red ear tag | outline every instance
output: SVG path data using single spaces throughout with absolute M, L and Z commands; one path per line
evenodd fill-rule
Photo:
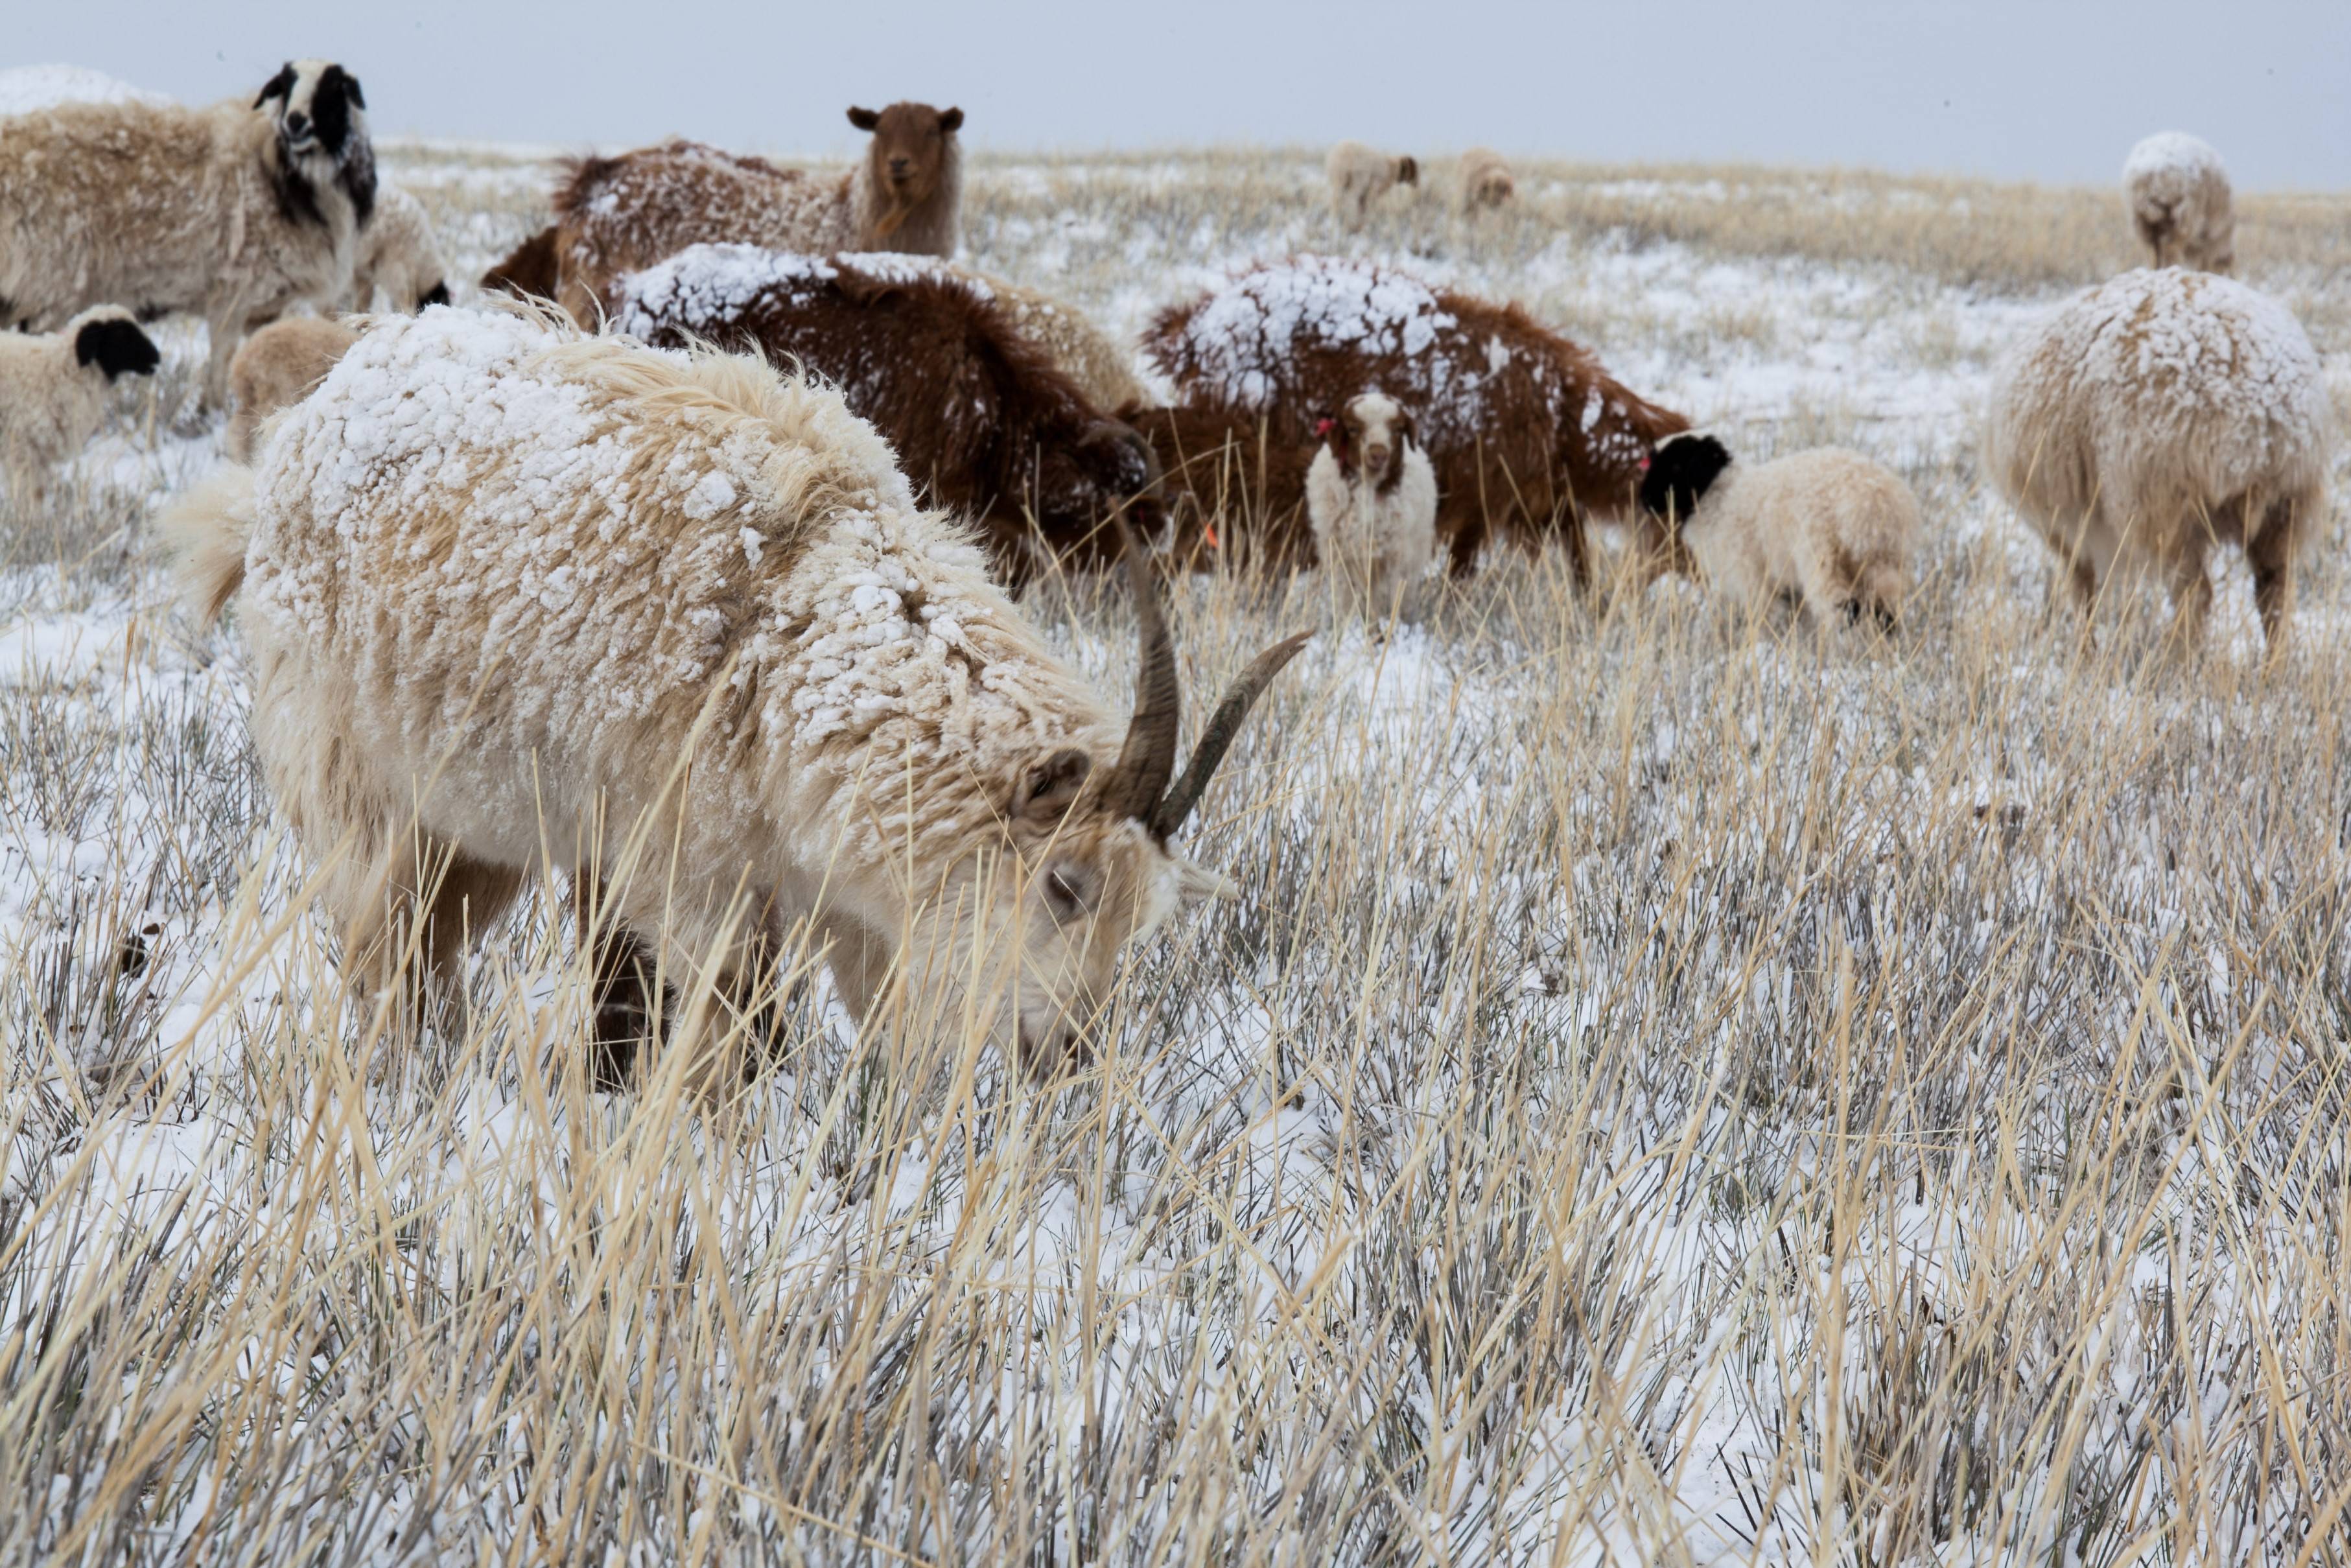
M 1646 473 L 1651 465 L 1651 460 L 1645 456 L 1638 461 L 1638 471 Z
M 1329 418 L 1324 418 L 1318 421 L 1315 432 L 1318 437 L 1323 437 L 1329 434 L 1334 426 L 1334 422 Z

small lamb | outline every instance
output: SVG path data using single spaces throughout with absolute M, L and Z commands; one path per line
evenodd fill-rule
M 1642 481 L 1643 508 L 1663 519 L 1678 546 L 1677 564 L 1689 565 L 1721 591 L 1750 601 L 1784 594 L 1797 594 L 1816 623 L 1855 625 L 1867 613 L 1880 632 L 1891 634 L 1909 587 L 1921 525 L 1916 498 L 1901 479 L 1883 465 L 1847 449 L 1830 447 L 1801 452 L 1750 466 L 1736 463 L 1722 442 L 1708 434 L 1681 434 L 1659 443 Z
M 82 311 L 54 334 L 0 333 L 0 460 L 8 474 L 12 494 L 20 501 L 44 497 L 54 467 L 75 455 L 105 422 L 111 385 L 124 375 L 152 375 L 160 362 L 159 351 L 129 310 L 110 304 Z
M 227 457 L 239 464 L 252 463 L 260 426 L 272 415 L 303 400 L 320 383 L 361 334 L 356 328 L 336 319 L 290 317 L 267 325 L 248 337 L 232 361 L 231 388 L 235 405 L 223 442 Z
M 1402 612 L 1402 596 L 1426 571 L 1434 554 L 1437 487 L 1433 465 L 1413 440 L 1412 418 L 1395 400 L 1376 391 L 1353 397 L 1337 413 L 1317 422 L 1323 443 L 1308 470 L 1306 491 L 1310 525 L 1323 568 L 1372 616 Z

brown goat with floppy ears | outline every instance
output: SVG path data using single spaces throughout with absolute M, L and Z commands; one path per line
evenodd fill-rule
M 482 286 L 556 300 L 584 327 L 594 329 L 598 302 L 621 275 L 649 267 L 695 244 L 741 243 L 810 254 L 882 251 L 950 256 L 957 246 L 961 178 L 960 110 L 900 101 L 881 111 L 852 107 L 849 121 L 872 137 L 859 165 L 833 179 L 682 139 L 607 158 L 573 159 L 553 200 L 556 220 L 486 273 Z
M 797 364 L 838 387 L 852 412 L 872 423 L 894 449 L 902 470 L 937 504 L 978 522 L 1005 579 L 1017 587 L 1046 563 L 1033 553 L 1039 540 L 1065 563 L 1102 567 L 1119 554 L 1112 519 L 1123 512 L 1148 534 L 1161 528 L 1157 466 L 1149 444 L 1132 428 L 1104 415 L 995 302 L 986 283 L 926 259 L 879 255 L 816 258 L 736 246 L 697 246 L 620 282 L 607 302 L 618 329 L 658 347 L 685 347 L 695 339 Z
M 1498 305 L 1353 260 L 1302 256 L 1245 270 L 1195 300 L 1162 310 L 1143 336 L 1144 353 L 1188 405 L 1267 424 L 1272 437 L 1310 447 L 1318 420 L 1367 387 L 1383 388 L 1409 415 L 1438 483 L 1437 537 L 1447 544 L 1455 576 L 1472 570 L 1488 538 L 1499 535 L 1531 549 L 1551 536 L 1564 542 L 1580 580 L 1589 576 L 1587 518 L 1635 520 L 1650 554 L 1667 548 L 1662 526 L 1638 507 L 1643 463 L 1659 440 L 1689 428 L 1684 415 L 1644 400 L 1610 376 L 1592 352 L 1548 329 L 1515 305 Z

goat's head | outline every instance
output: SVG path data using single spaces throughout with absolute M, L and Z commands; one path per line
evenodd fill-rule
M 308 59 L 287 62 L 258 93 L 253 107 L 272 114 L 282 161 L 320 183 L 330 178 L 344 187 L 362 225 L 371 214 L 377 184 L 360 82 L 338 63 Z
M 1396 183 L 1406 186 L 1417 186 L 1419 175 L 1419 166 L 1416 159 L 1409 155 L 1401 155 L 1395 160 L 1395 175 Z
M 1038 443 L 1029 500 L 1040 533 L 1059 551 L 1093 561 L 1113 560 L 1119 553 L 1118 532 L 1121 518 L 1149 539 L 1160 538 L 1166 526 L 1161 467 L 1155 451 L 1139 431 L 1117 420 L 1094 417 L 1066 430 L 1047 434 Z
M 873 187 L 885 197 L 884 211 L 876 226 L 883 237 L 894 232 L 915 208 L 940 190 L 946 169 L 956 152 L 956 135 L 964 120 L 959 107 L 940 111 L 930 105 L 901 101 L 878 112 L 854 106 L 847 111 L 851 124 L 872 135 L 866 158 Z
M 1638 492 L 1643 542 L 1648 553 L 1646 570 L 1650 579 L 1672 571 L 1694 573 L 1695 560 L 1683 538 L 1682 528 L 1690 521 L 1701 500 L 1733 460 L 1721 440 L 1705 433 L 1685 432 L 1667 436 L 1643 460 Z
M 1008 848 L 981 927 L 987 946 L 974 956 L 977 980 L 998 1003 L 995 1035 L 1002 1042 L 1016 1040 L 1032 1068 L 1050 1068 L 1081 1053 L 1086 1030 L 1113 984 L 1120 953 L 1179 911 L 1235 892 L 1224 878 L 1181 855 L 1173 843 L 1255 701 L 1306 641 L 1298 635 L 1265 650 L 1236 680 L 1203 727 L 1188 766 L 1176 775 L 1179 688 L 1174 649 L 1159 599 L 1158 570 L 1131 529 L 1121 529 L 1142 643 L 1136 704 L 1117 758 L 1107 761 L 1075 745 L 1043 746 L 1013 774 L 1001 810 Z
M 1383 495 L 1395 487 L 1401 476 L 1405 454 L 1415 432 L 1410 413 L 1386 394 L 1372 391 L 1353 397 L 1336 413 L 1319 421 L 1317 429 L 1349 479 L 1360 477 Z

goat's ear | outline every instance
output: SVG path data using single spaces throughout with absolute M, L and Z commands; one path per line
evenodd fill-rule
M 878 128 L 879 117 L 877 112 L 867 109 L 852 106 L 846 113 L 850 123 L 858 130 L 870 132 Z
M 297 80 L 296 69 L 290 61 L 282 66 L 279 71 L 265 84 L 256 96 L 253 107 L 257 110 L 273 98 L 283 98 L 289 94 Z
M 1419 169 L 1416 160 L 1411 156 L 1405 155 L 1400 158 L 1397 177 L 1399 183 L 1405 185 L 1417 185 Z
M 1055 750 L 1024 768 L 1016 785 L 1010 813 L 1014 819 L 1042 826 L 1050 826 L 1065 817 L 1092 774 L 1092 759 L 1087 752 L 1073 747 Z
M 951 134 L 956 132 L 964 122 L 964 115 L 959 107 L 952 107 L 939 114 L 938 126 L 943 134 Z
M 1219 873 L 1188 859 L 1179 859 L 1176 862 L 1179 908 L 1188 910 L 1212 899 L 1231 902 L 1238 900 L 1239 890 L 1237 884 Z

